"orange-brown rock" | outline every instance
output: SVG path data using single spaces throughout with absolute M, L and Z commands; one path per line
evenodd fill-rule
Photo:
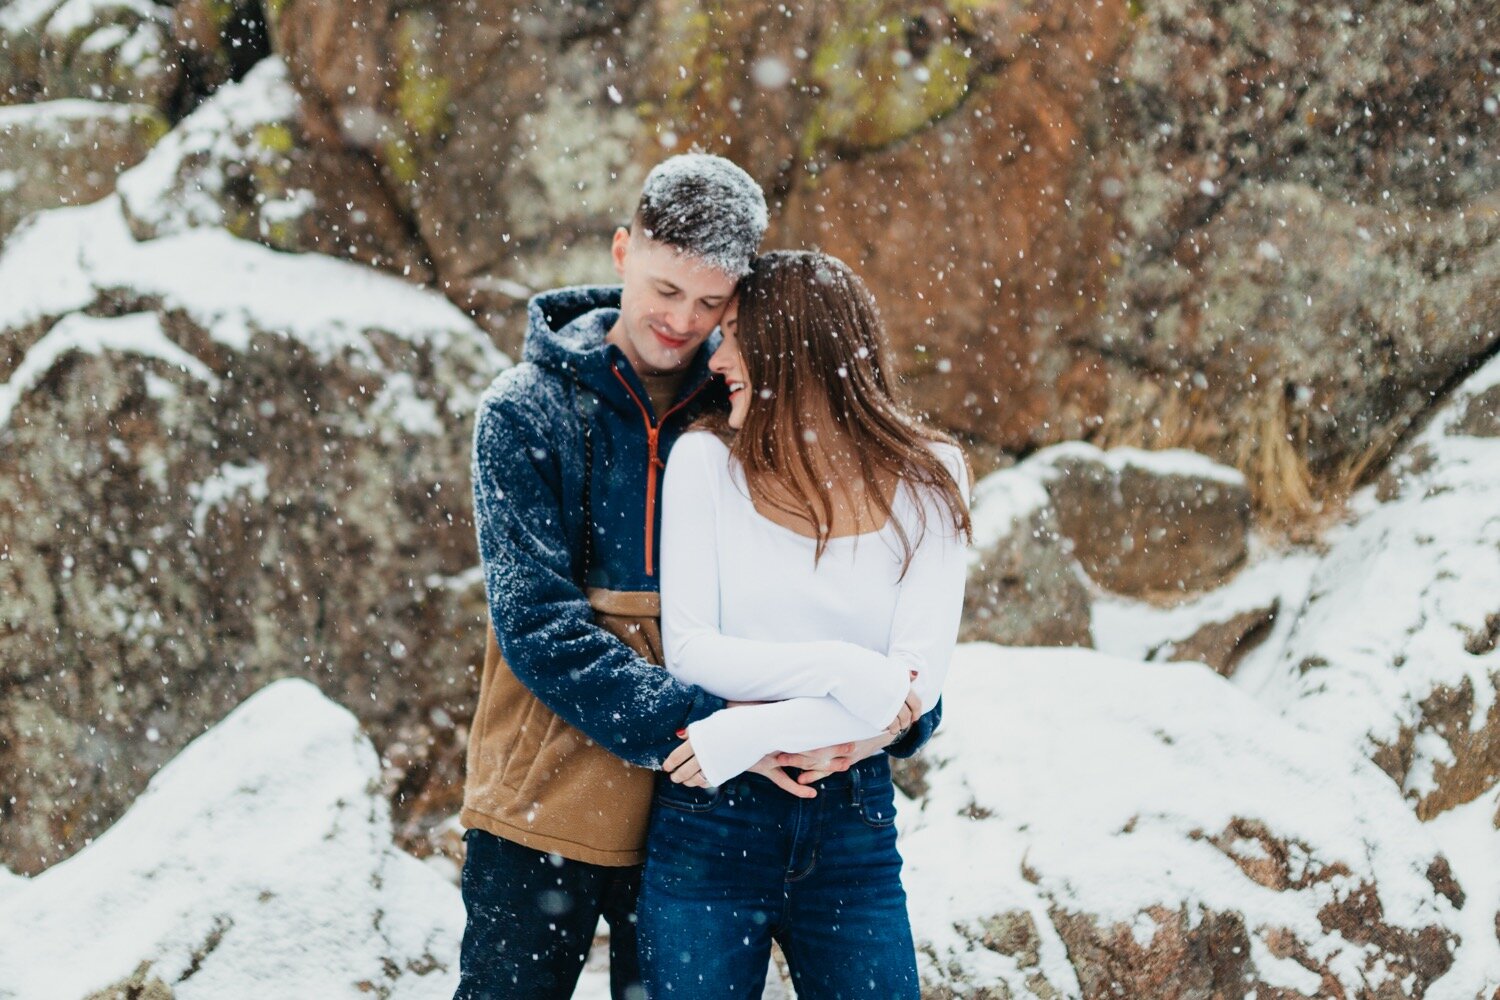
M 1195 447 L 1246 471 L 1259 501 L 1297 509 L 1377 461 L 1433 392 L 1494 345 L 1497 171 L 1481 83 L 1488 55 L 1470 25 L 1482 13 L 1477 1 L 1447 12 L 1385 0 L 1354 15 L 1256 0 L 1224 10 L 1186 3 L 1134 5 L 1114 0 L 913 4 L 891 0 L 756 5 L 707 0 L 529 5 L 496 0 L 467 5 L 287 0 L 273 5 L 272 41 L 291 63 L 313 143 L 348 152 L 411 225 L 412 240 L 441 288 L 514 348 L 519 302 L 534 287 L 612 277 L 603 253 L 610 229 L 628 216 L 643 170 L 666 153 L 696 145 L 736 157 L 767 187 L 774 208 L 770 245 L 816 244 L 849 260 L 877 289 L 891 328 L 898 367 L 916 401 L 945 425 L 987 445 L 1019 449 L 1087 435 L 1108 443 Z

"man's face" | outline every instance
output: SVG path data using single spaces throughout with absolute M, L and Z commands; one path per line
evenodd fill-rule
M 723 271 L 623 227 L 616 231 L 611 254 L 623 284 L 620 319 L 607 338 L 621 349 L 638 373 L 647 375 L 672 373 L 688 365 L 699 347 L 717 325 L 736 288 L 737 280 Z

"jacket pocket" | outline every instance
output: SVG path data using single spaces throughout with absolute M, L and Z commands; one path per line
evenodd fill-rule
M 537 699 L 532 695 L 525 709 L 521 723 L 503 759 L 501 781 L 504 787 L 518 791 L 523 788 L 538 759 L 546 734 L 556 717 Z

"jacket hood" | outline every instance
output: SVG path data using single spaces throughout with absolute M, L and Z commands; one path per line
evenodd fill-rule
M 640 393 L 639 379 L 621 350 L 604 339 L 619 317 L 621 286 L 569 286 L 535 295 L 528 303 L 528 326 L 522 352 L 523 360 L 579 383 L 603 399 L 633 408 L 629 393 L 611 370 L 617 368 L 626 374 Z M 716 330 L 693 357 L 685 384 L 695 387 L 710 377 L 707 361 L 721 340 Z

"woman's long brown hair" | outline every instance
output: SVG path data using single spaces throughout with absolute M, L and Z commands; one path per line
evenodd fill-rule
M 728 438 L 730 450 L 742 469 L 753 501 L 804 520 L 816 529 L 815 561 L 825 552 L 832 530 L 835 498 L 826 480 L 829 462 L 815 462 L 814 452 L 827 453 L 828 445 L 808 435 L 810 420 L 829 417 L 850 446 L 865 493 L 882 520 L 889 520 L 901 539 L 904 575 L 917 543 L 892 514 L 891 484 L 901 482 L 921 495 L 935 495 L 951 516 L 954 530 L 966 538 L 973 536 L 969 515 L 958 484 L 930 445 L 951 438 L 923 425 L 896 401 L 891 392 L 884 355 L 884 333 L 874 299 L 861 279 L 844 262 L 823 253 L 804 251 L 776 251 L 758 257 L 739 288 L 738 340 L 752 396 L 742 429 Z M 921 531 L 926 531 L 926 505 L 918 504 Z

